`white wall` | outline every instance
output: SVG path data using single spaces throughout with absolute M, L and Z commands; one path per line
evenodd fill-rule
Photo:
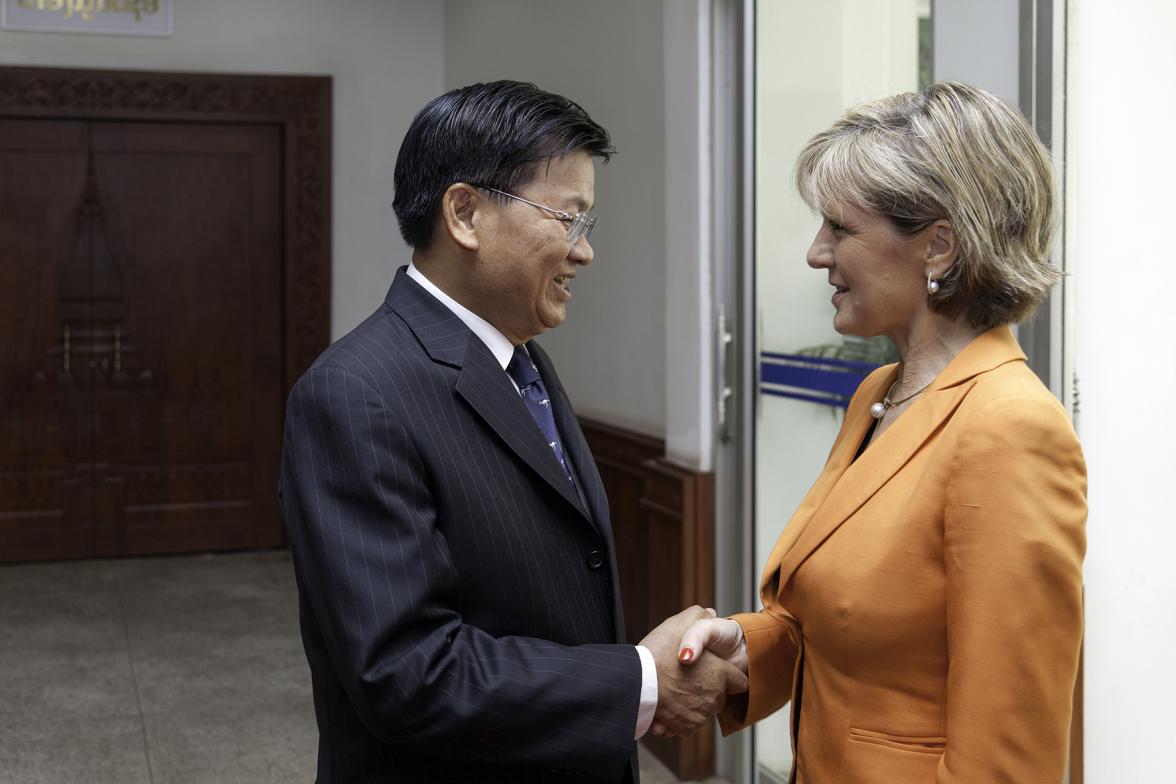
M 302 0 L 202 0 L 195 2 L 174 2 L 174 37 L 161 39 L 57 34 L 0 32 L 0 64 L 90 68 L 319 75 L 334 76 L 333 239 L 332 338 L 340 337 L 379 305 L 396 267 L 409 260 L 390 207 L 393 195 L 392 173 L 399 141 L 415 113 L 443 88 L 442 7 L 431 0 L 350 0 L 345 5 Z
M 592 239 L 596 261 L 576 278 L 567 323 L 539 339 L 552 355 L 578 412 L 661 437 L 666 431 L 666 275 L 664 166 L 665 120 L 663 115 L 662 2 L 607 0 L 586 4 L 577 0 L 445 0 L 445 87 L 499 79 L 527 80 L 577 101 L 610 132 L 619 153 L 609 165 L 597 168 L 595 213 L 600 217 Z
M 715 327 L 711 200 L 716 197 L 712 182 L 711 3 L 707 0 L 663 0 L 663 107 L 665 119 L 664 164 L 665 331 L 666 351 L 665 425 L 667 457 L 698 471 L 712 471 L 715 430 L 713 346 Z
M 1176 290 L 1176 257 L 1170 229 L 1176 210 L 1176 152 L 1172 130 L 1176 123 L 1171 97 L 1176 78 L 1176 53 L 1171 40 L 1176 27 L 1176 3 L 1141 0 L 1072 0 L 1070 21 L 1069 176 L 1075 178 L 1074 243 L 1076 370 L 1079 381 L 1078 429 L 1087 458 L 1090 484 L 1086 578 L 1085 768 L 1087 781 L 1149 784 L 1173 781 L 1176 690 L 1176 511 L 1171 492 L 1176 471 L 1176 348 L 1173 340 L 1172 299 Z

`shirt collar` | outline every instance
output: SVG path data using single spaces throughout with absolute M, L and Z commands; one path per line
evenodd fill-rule
M 503 334 L 487 321 L 466 308 L 446 294 L 431 281 L 410 261 L 407 270 L 409 276 L 456 315 L 490 350 L 503 369 L 507 369 L 515 350 L 514 345 Z

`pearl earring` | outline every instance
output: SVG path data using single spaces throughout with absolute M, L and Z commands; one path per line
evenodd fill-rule
M 928 295 L 934 295 L 939 291 L 940 287 L 939 282 L 932 279 L 930 270 L 928 272 L 927 289 Z

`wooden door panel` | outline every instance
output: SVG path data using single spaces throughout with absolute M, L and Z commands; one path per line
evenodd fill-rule
M 330 168 L 331 84 L 329 78 L 101 71 L 0 66 L 0 561 L 262 546 L 282 543 L 275 498 L 284 393 L 328 342 L 330 289 Z M 64 325 L 73 329 L 68 351 Z
M 282 402 L 281 312 L 281 136 L 277 127 L 146 123 L 94 123 L 93 138 L 95 171 L 106 212 L 109 242 L 120 267 L 127 313 L 117 334 L 120 371 L 95 384 L 95 488 L 99 530 L 109 535 L 108 545 L 123 554 L 268 546 L 282 543 L 274 487 L 278 467 Z
M 92 437 L 89 380 L 70 355 L 66 323 L 85 331 L 89 314 L 83 309 L 64 314 L 59 306 L 63 272 L 74 260 L 78 235 L 77 212 L 82 200 L 86 168 L 86 125 L 76 121 L 0 120 L 0 560 L 85 556 L 94 552 L 90 454 Z

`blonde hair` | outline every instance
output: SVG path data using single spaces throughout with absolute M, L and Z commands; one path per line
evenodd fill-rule
M 951 221 L 960 248 L 957 260 L 939 281 L 939 291 L 928 299 L 932 309 L 953 317 L 963 312 L 974 327 L 985 328 L 1024 320 L 1044 300 L 1061 275 L 1049 262 L 1055 227 L 1055 189 L 1050 156 L 1024 117 L 1005 101 L 981 89 L 961 83 L 936 83 L 920 93 L 905 93 L 862 104 L 847 111 L 831 128 L 814 136 L 800 153 L 794 173 L 799 192 L 809 206 L 824 214 L 844 203 L 886 215 L 899 232 L 912 236 L 940 218 Z

